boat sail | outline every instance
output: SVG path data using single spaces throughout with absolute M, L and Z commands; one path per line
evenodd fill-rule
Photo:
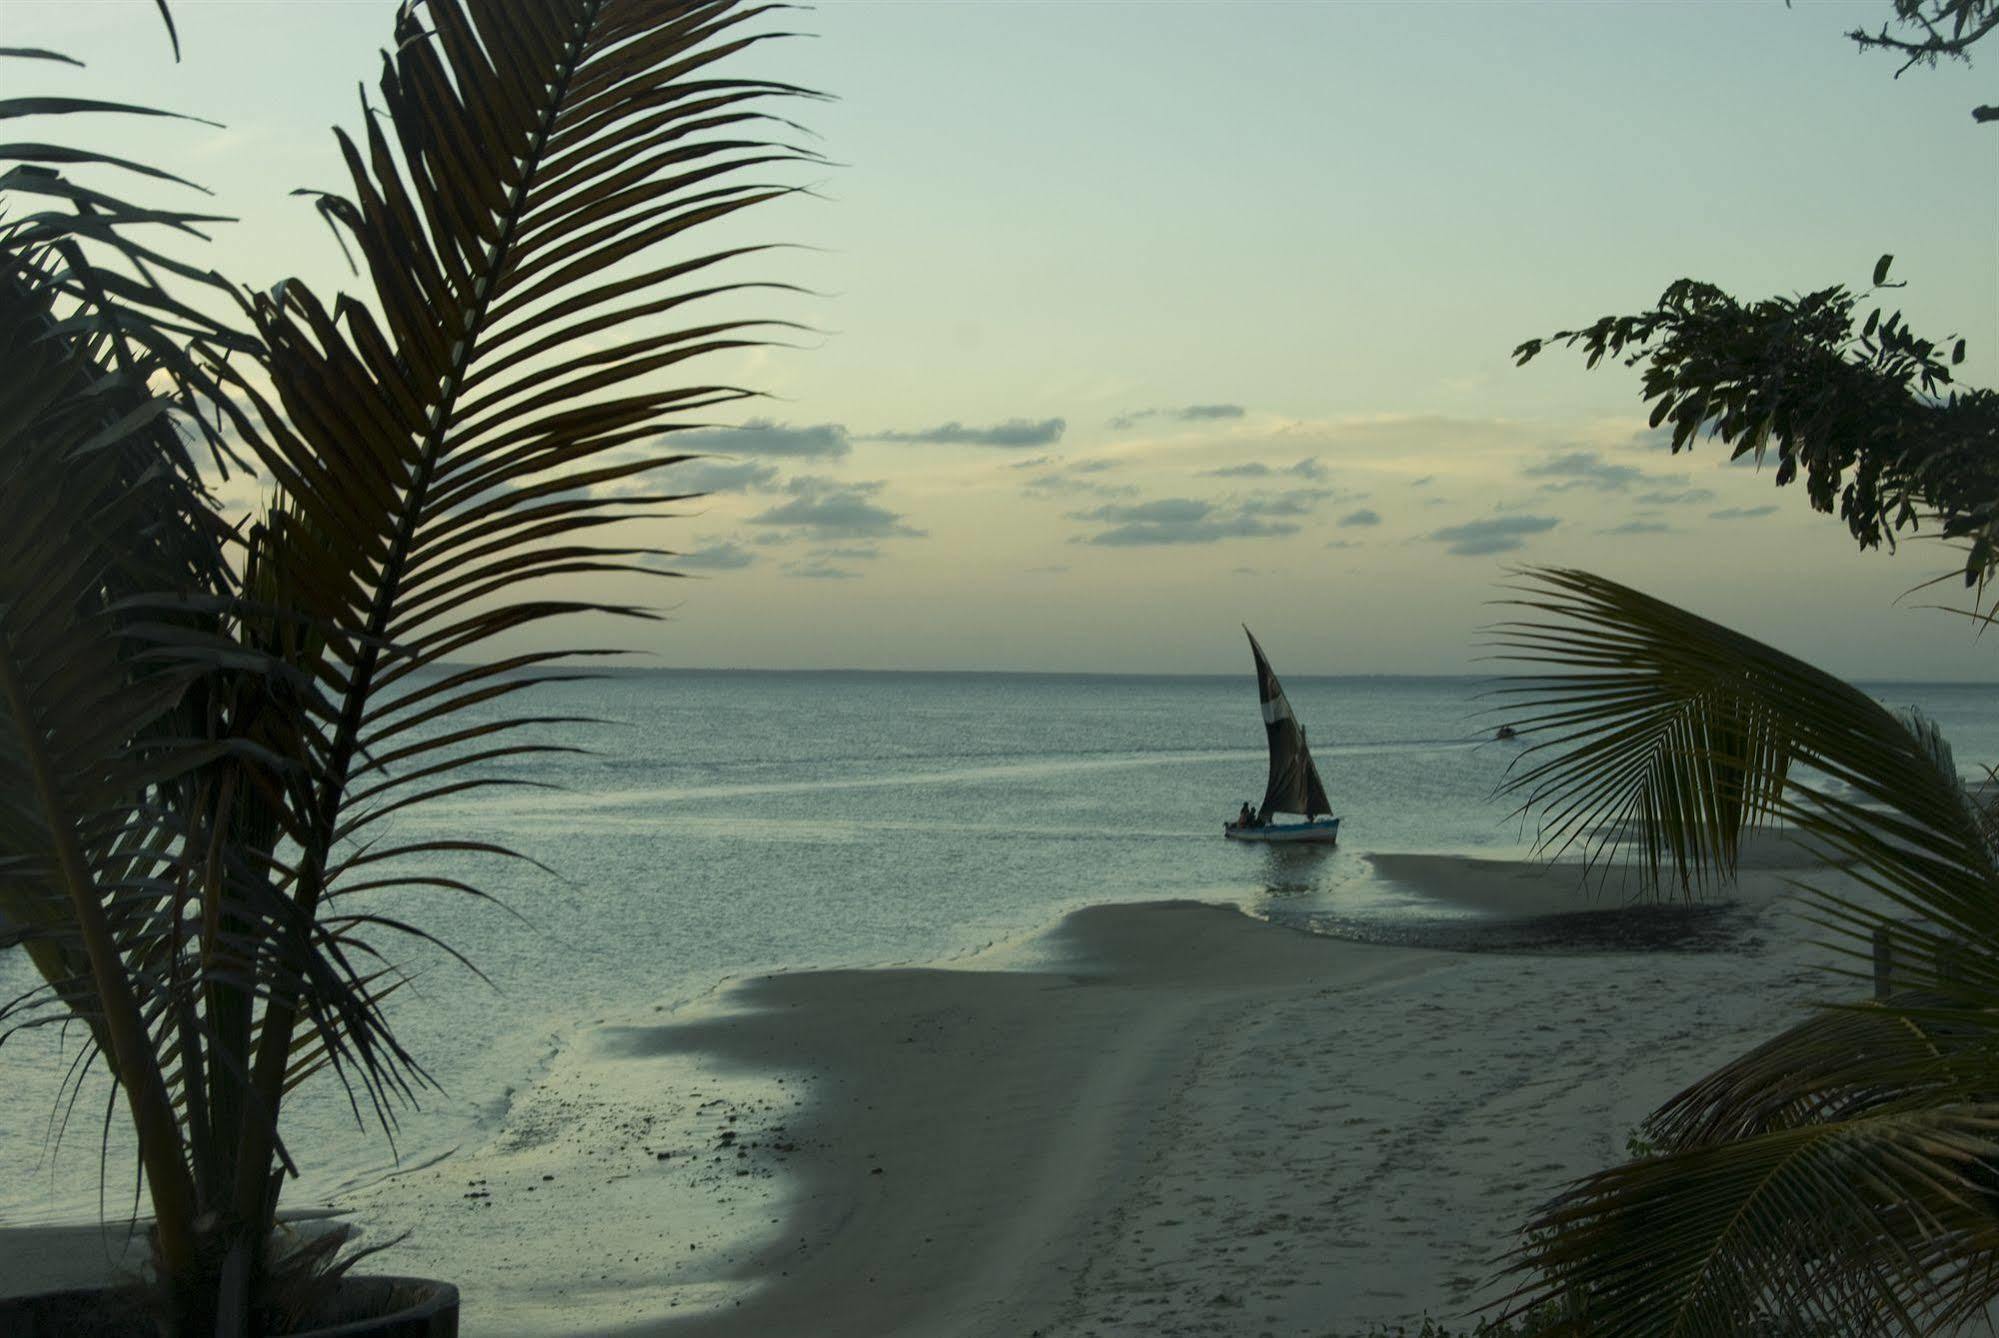
M 1264 799 L 1255 814 L 1224 826 L 1224 834 L 1231 839 L 1266 842 L 1336 842 L 1339 819 L 1331 815 L 1331 806 L 1322 780 L 1311 757 L 1305 728 L 1297 719 L 1278 680 L 1258 642 L 1245 626 L 1256 666 L 1260 699 L 1269 752 L 1269 769 Z M 1274 823 L 1271 818 L 1278 813 L 1302 815 L 1304 823 Z

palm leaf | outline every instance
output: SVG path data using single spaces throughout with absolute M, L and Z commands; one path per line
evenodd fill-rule
M 1990 816 L 1967 796 L 1942 733 L 1921 717 L 1899 716 L 1837 678 L 1740 634 L 1600 577 L 1561 569 L 1524 572 L 1513 605 L 1533 615 L 1498 627 L 1502 658 L 1531 668 L 1503 689 L 1523 710 L 1522 726 L 1546 735 L 1507 783 L 1544 822 L 1547 847 L 1584 846 L 1592 863 L 1627 862 L 1651 888 L 1670 881 L 1691 893 L 1733 874 L 1743 836 L 1762 822 L 1782 822 L 1818 851 L 1845 864 L 1860 893 L 1810 892 L 1820 923 L 1847 934 L 1855 952 L 1886 928 L 1909 961 L 1904 990 L 1886 1001 L 1822 1011 L 1679 1093 L 1647 1125 L 1668 1152 L 1581 1181 L 1539 1214 L 1513 1268 L 1539 1275 L 1518 1294 L 1523 1308 L 1558 1298 L 1604 1332 L 1708 1334 L 1740 1333 L 1761 1313 L 1846 1333 L 1913 1331 L 1975 1314 L 1998 1288 L 1992 1134 L 1999 1100 L 1989 1021 L 1999 1002 L 1999 881 Z
M 1973 886 L 1991 886 L 1994 866 L 1985 828 L 1929 735 L 1920 737 L 1896 714 L 1832 675 L 1723 626 L 1604 578 L 1573 570 L 1539 569 L 1523 573 L 1509 605 L 1537 616 L 1503 622 L 1492 633 L 1502 661 L 1532 667 L 1498 691 L 1517 704 L 1520 727 L 1546 736 L 1524 754 L 1504 789 L 1521 797 L 1520 811 L 1543 814 L 1542 845 L 1557 852 L 1580 846 L 1594 865 L 1629 860 L 1651 887 L 1673 882 L 1689 894 L 1733 875 L 1744 835 L 1779 819 L 1835 857 L 1859 862 L 1862 875 L 1892 886 L 1925 888 L 1913 902 L 1966 923 L 1975 920 Z
M 1847 1121 L 1813 1123 L 1630 1163 L 1583 1180 L 1537 1214 L 1514 1265 L 1539 1277 L 1511 1300 L 1522 1311 L 1553 1303 L 1579 1316 L 1576 1332 L 1649 1336 L 1730 1336 L 1754 1330 L 1758 1314 L 1787 1324 L 1780 1332 L 1862 1335 L 1943 1331 L 1984 1310 L 1999 1262 L 1999 1179 L 1991 1169 L 1999 1151 L 1999 1104 L 1879 1112 Z
M 552 651 L 441 671 L 502 634 L 577 612 L 648 618 L 638 607 L 535 593 L 551 577 L 660 576 L 651 546 L 602 539 L 606 527 L 658 513 L 609 498 L 612 486 L 686 458 L 658 444 L 692 414 L 743 398 L 747 390 L 675 380 L 692 358 L 766 341 L 769 322 L 728 319 L 667 325 L 701 301 L 754 286 L 710 280 L 714 269 L 756 247 L 693 248 L 700 231 L 792 190 L 744 174 L 813 156 L 769 137 L 785 124 L 761 105 L 804 90 L 728 74 L 725 61 L 776 34 L 752 28 L 767 10 L 733 3 L 565 0 L 526 9 L 507 0 L 432 0 L 426 30 L 405 10 L 379 83 L 384 111 L 338 141 L 351 176 L 347 193 L 317 192 L 318 208 L 346 234 L 371 286 L 367 299 L 323 299 L 293 279 L 244 303 L 264 344 L 270 391 L 246 387 L 236 423 L 281 492 L 285 605 L 315 631 L 298 663 L 318 685 L 308 719 L 292 736 L 311 784 L 283 821 L 302 853 L 281 882 L 301 917 L 312 921 L 356 860 L 341 851 L 369 824 L 410 804 L 510 779 L 461 773 L 548 747 L 518 732 L 537 718 L 489 713 L 512 694 L 556 676 Z M 316 1009 L 309 944 L 284 961 L 266 960 L 255 1088 L 272 1109 L 281 1093 L 298 1017 L 310 1014 L 326 1054 L 352 1057 L 369 1091 L 399 1090 L 412 1062 L 374 1028 L 380 1014 Z M 366 952 L 365 931 L 409 927 L 349 917 L 312 952 Z M 239 1165 L 260 1165 L 271 1128 L 247 1123 Z M 267 1219 L 271 1205 L 247 1178 L 242 1216 Z
M 1942 999 L 1904 994 L 1889 1002 L 1870 1002 L 1820 1010 L 1675 1095 L 1646 1122 L 1647 1133 L 1663 1147 L 1679 1150 L 1716 1144 L 1778 1130 L 1856 1118 L 1876 1110 L 1922 1104 L 1977 1103 L 1999 1095 L 1999 1063 L 1980 1012 L 1952 1006 Z
M 154 800 L 160 787 L 213 755 L 161 732 L 203 669 L 191 629 L 161 626 L 157 640 L 140 635 L 131 592 L 152 577 L 171 590 L 177 562 L 215 560 L 211 578 L 221 580 L 219 549 L 200 547 L 201 527 L 158 523 L 198 512 L 189 481 L 160 458 L 154 428 L 104 435 L 104 421 L 134 421 L 128 407 L 151 399 L 142 380 L 103 368 L 49 331 L 58 285 L 18 255 L 0 278 L 0 353 L 10 372 L 0 390 L 0 908 L 27 938 L 29 954 L 65 1004 L 88 1022 L 128 1101 L 161 1220 L 163 1251 L 178 1265 L 192 1259 L 193 1188 L 159 1055 L 159 990 L 143 969 L 148 916 L 184 857 L 180 831 Z

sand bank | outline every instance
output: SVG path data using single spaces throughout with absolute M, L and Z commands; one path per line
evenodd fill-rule
M 494 1143 L 340 1198 L 369 1231 L 413 1229 L 384 1265 L 454 1279 L 466 1293 L 468 1334 L 926 1335 L 1352 1334 L 1376 1322 L 1458 1314 L 1491 1295 L 1491 1265 L 1527 1212 L 1563 1181 L 1617 1159 L 1636 1120 L 1682 1084 L 1779 1027 L 1803 1000 L 1833 991 L 1773 898 L 1779 875 L 1754 874 L 1728 945 L 1697 952 L 1455 952 L 1371 946 L 1305 935 L 1221 907 L 1181 902 L 1080 911 L 1042 938 L 1028 968 L 799 972 L 744 982 L 705 1015 L 594 1031 L 565 1071 L 521 1093 Z M 1570 880 L 1492 862 L 1439 859 L 1382 869 L 1415 885 L 1517 891 L 1504 906 L 1575 906 Z

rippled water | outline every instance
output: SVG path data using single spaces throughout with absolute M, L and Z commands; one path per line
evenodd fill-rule
M 578 1024 L 683 1003 L 730 977 L 775 968 L 937 960 L 1033 931 L 1078 904 L 1177 897 L 1229 900 L 1281 918 L 1369 926 L 1392 937 L 1394 924 L 1441 913 L 1371 879 L 1365 852 L 1520 852 L 1525 835 L 1492 794 L 1520 745 L 1494 742 L 1478 682 L 1454 679 L 1286 679 L 1342 822 L 1340 848 L 1242 847 L 1219 839 L 1220 822 L 1261 792 L 1265 757 L 1253 679 L 945 674 L 628 672 L 543 691 L 538 710 L 607 721 L 549 733 L 590 753 L 535 757 L 506 774 L 560 788 L 479 791 L 398 818 L 392 835 L 409 840 L 447 834 L 514 845 L 556 871 L 486 860 L 469 867 L 515 914 L 435 891 L 394 898 L 395 910 L 462 949 L 494 982 L 490 988 L 432 953 L 405 949 L 417 979 L 392 1005 L 399 1032 L 446 1089 L 403 1118 L 400 1141 L 406 1160 L 476 1137 Z M 53 1167 L 44 1135 L 64 1054 L 48 1031 L 0 1047 L 0 1221 L 94 1212 L 102 1091 L 88 1091 Z M 378 1136 L 357 1134 L 339 1093 L 324 1083 L 297 1096 L 286 1125 L 307 1177 L 294 1202 L 380 1169 L 389 1155 Z M 1891 705 L 1920 704 L 1942 722 L 1966 763 L 1999 757 L 1999 692 L 1981 687 L 1890 685 L 1876 690 Z M 0 952 L 0 988 L 10 997 L 33 979 L 25 959 Z M 127 1161 L 115 1160 L 111 1202 L 130 1195 Z

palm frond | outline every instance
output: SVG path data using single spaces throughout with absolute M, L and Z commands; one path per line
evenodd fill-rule
M 1930 886 L 1937 909 L 1964 908 L 1971 884 L 1989 885 L 1995 875 L 1991 847 L 1958 779 L 1941 766 L 1933 737 L 1919 737 L 1893 712 L 1841 680 L 1745 635 L 1599 576 L 1563 568 L 1521 572 L 1511 605 L 1534 616 L 1502 622 L 1492 632 L 1502 661 L 1530 667 L 1497 691 L 1513 702 L 1520 727 L 1541 736 L 1503 787 L 1521 798 L 1520 811 L 1541 813 L 1543 847 L 1558 852 L 1578 846 L 1598 865 L 1629 859 L 1651 887 L 1674 883 L 1689 895 L 1733 875 L 1744 835 L 1780 819 L 1808 842 L 1889 884 Z
M 128 1098 L 146 1173 L 162 1212 L 191 1223 L 193 1191 L 158 1054 L 159 991 L 143 970 L 145 925 L 184 854 L 181 831 L 153 799 L 160 787 L 214 755 L 177 739 L 169 721 L 202 669 L 198 630 L 161 624 L 158 639 L 138 636 L 134 594 L 153 578 L 170 591 L 181 562 L 220 558 L 158 518 L 190 515 L 191 481 L 160 459 L 145 429 L 103 436 L 104 423 L 131 419 L 117 408 L 151 399 L 141 380 L 103 367 L 48 331 L 57 287 L 32 265 L 0 272 L 0 357 L 9 358 L 9 375 L 0 387 L 0 869 L 0 909 L 29 936 L 29 954 L 60 997 L 85 1021 Z M 186 1233 L 169 1231 L 163 1248 L 183 1263 L 193 1250 Z
M 770 9 L 727 1 L 563 0 L 529 10 L 505 0 L 430 0 L 423 24 L 406 8 L 379 81 L 382 109 L 339 143 L 351 177 L 347 193 L 314 192 L 317 205 L 359 257 L 370 293 L 326 301 L 294 279 L 244 302 L 262 341 L 270 391 L 246 387 L 234 423 L 280 490 L 265 558 L 314 642 L 290 647 L 317 688 L 294 741 L 310 790 L 293 798 L 284 824 L 301 856 L 279 879 L 300 916 L 312 922 L 358 861 L 342 852 L 368 825 L 429 798 L 517 780 L 489 769 L 550 747 L 522 731 L 538 718 L 498 710 L 513 694 L 558 676 L 540 652 L 450 668 L 500 635 L 575 613 L 645 618 L 647 610 L 594 598 L 552 599 L 533 589 L 551 578 L 660 577 L 655 547 L 603 538 L 607 527 L 661 514 L 610 496 L 613 486 L 687 458 L 660 445 L 692 415 L 748 396 L 736 386 L 677 381 L 690 359 L 765 342 L 780 323 L 726 317 L 672 325 L 702 303 L 760 286 L 711 280 L 715 268 L 761 248 L 692 246 L 703 231 L 794 190 L 747 174 L 815 157 L 774 137 L 787 125 L 763 105 L 805 90 L 727 73 L 730 58 L 776 35 L 756 24 Z M 325 1054 L 351 1058 L 369 1091 L 399 1091 L 414 1064 L 373 1027 L 376 1014 L 314 1011 L 307 956 L 266 964 L 255 1086 L 275 1106 L 300 1015 L 313 1015 Z M 364 932 L 412 930 L 400 920 L 346 916 L 316 950 L 346 961 L 369 951 Z M 270 1130 L 246 1127 L 241 1164 L 257 1164 Z M 476 893 L 463 879 L 403 881 Z M 368 885 L 397 886 L 394 874 L 371 870 Z M 255 1218 L 269 1205 L 245 1199 L 238 1210 Z
M 1905 993 L 1890 1000 L 1824 1008 L 1685 1088 L 1646 1121 L 1646 1132 L 1666 1149 L 1685 1150 L 1812 1124 L 1850 1120 L 1877 1110 L 1986 1101 L 1999 1094 L 1999 1057 L 1991 1049 L 1982 1010 L 1968 1010 L 1939 997 Z
M 1991 1169 L 1999 1152 L 1999 1104 L 1879 1112 L 1844 1121 L 1813 1123 L 1628 1163 L 1580 1182 L 1538 1213 L 1514 1262 L 1539 1276 L 1511 1300 L 1522 1311 L 1557 1300 L 1581 1316 L 1579 1332 L 1682 1338 L 1737 1335 L 1759 1314 L 1811 1332 L 1845 1335 L 1939 1332 L 1982 1311 L 1999 1265 L 1999 1179 Z

